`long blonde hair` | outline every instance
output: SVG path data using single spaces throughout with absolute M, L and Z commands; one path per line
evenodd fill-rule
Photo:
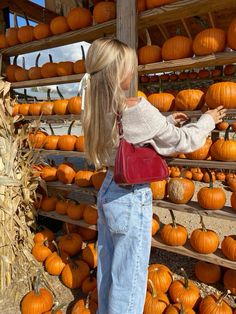
M 136 52 L 125 44 L 115 39 L 101 38 L 93 42 L 88 51 L 85 62 L 86 69 L 90 76 L 88 80 L 85 92 L 83 119 L 83 127 L 85 139 L 85 147 L 87 159 L 94 164 L 96 168 L 106 165 L 117 142 L 116 113 L 123 111 L 126 105 L 126 98 L 124 90 L 121 87 L 122 82 L 131 74 L 132 74 L 137 66 L 137 59 Z

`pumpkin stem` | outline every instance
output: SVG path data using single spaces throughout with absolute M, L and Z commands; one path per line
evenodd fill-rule
M 145 29 L 146 37 L 146 41 L 148 46 L 151 45 L 152 45 L 152 44 L 151 40 L 150 35 L 147 28 Z
M 206 29 L 210 27 L 209 26 L 207 22 L 200 17 L 199 16 L 195 16 L 194 18 L 197 23 Z
M 229 134 L 231 127 L 231 125 L 229 125 L 226 130 L 225 133 L 224 139 L 225 141 L 229 140 Z
M 40 288 L 39 290 L 40 283 L 40 279 L 41 273 L 38 271 L 35 278 L 33 285 L 33 289 L 35 294 L 38 295 L 40 294 Z
M 80 0 L 75 0 L 77 8 L 78 7 L 83 7 L 83 6 Z
M 176 35 L 181 35 L 181 28 L 179 27 L 177 27 L 176 31 Z
M 54 307 L 52 311 L 52 314 L 56 314 L 57 312 L 58 311 L 62 309 L 62 308 L 66 306 L 66 303 L 62 303 L 62 304 L 55 306 Z
M 53 63 L 53 59 L 51 54 L 49 54 L 49 59 L 50 63 Z
M 210 179 L 209 186 L 209 188 L 213 188 L 213 177 L 212 173 L 208 168 L 208 171 L 207 171 L 209 175 Z
M 163 89 L 162 81 L 160 75 L 159 77 L 159 93 L 162 93 Z
M 49 87 L 47 90 L 47 100 L 50 101 L 51 101 L 51 95 L 50 97 L 51 90 Z
M 181 268 L 181 271 L 183 275 L 184 279 L 184 285 L 185 289 L 188 289 L 189 285 L 189 280 L 187 274 L 183 268 Z
M 17 61 L 18 55 L 16 55 L 13 60 L 13 65 L 16 65 L 17 63 Z
M 22 66 L 24 70 L 25 68 L 25 59 L 26 58 L 22 57 Z
M 58 87 L 58 85 L 56 88 L 59 95 L 62 100 L 64 99 L 64 97 Z
M 54 131 L 51 124 L 49 122 L 49 126 L 51 133 L 51 135 L 55 135 Z
M 217 305 L 220 305 L 222 303 L 223 299 L 227 297 L 231 292 L 230 290 L 228 290 L 224 291 L 224 292 L 216 302 Z
M 85 60 L 85 53 L 84 48 L 81 44 L 82 57 L 82 60 Z
M 148 279 L 149 284 L 150 283 L 152 291 L 152 297 L 155 298 L 157 297 L 157 293 L 153 283 L 151 279 Z
M 67 235 L 71 234 L 70 233 L 68 225 L 68 223 L 65 223 L 66 231 Z
M 25 13 L 26 12 L 23 12 L 25 20 L 26 20 L 26 25 L 29 26 L 30 26 L 29 21 Z
M 87 0 L 82 0 L 82 6 L 85 8 L 89 9 L 89 1 Z
M 207 232 L 207 230 L 203 220 L 203 216 L 200 215 L 200 223 L 202 227 L 202 230 L 205 232 Z
M 28 98 L 27 91 L 28 90 L 24 89 L 24 97 L 26 104 L 28 102 Z
M 177 225 L 176 223 L 176 220 L 172 209 L 169 210 L 169 211 L 171 215 L 172 220 L 172 224 L 175 229 Z
M 14 28 L 18 28 L 17 14 L 15 12 L 14 15 Z
M 57 255 L 60 256 L 60 252 L 57 244 L 55 240 L 52 241 L 52 242 L 54 245 L 56 249 Z
M 38 65 L 39 59 L 41 55 L 40 53 L 39 53 L 36 58 L 35 67 L 36 67 L 40 66 Z
M 68 135 L 71 135 L 71 132 L 74 122 L 75 124 L 75 120 L 73 120 L 70 125 L 68 129 Z

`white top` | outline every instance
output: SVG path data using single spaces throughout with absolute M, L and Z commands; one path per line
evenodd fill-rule
M 171 115 L 166 117 L 162 115 L 160 111 L 146 100 L 143 96 L 136 105 L 127 108 L 123 113 L 123 117 L 122 122 L 123 126 L 124 138 L 129 142 L 134 144 L 143 145 L 147 143 L 150 143 L 158 153 L 164 156 L 170 156 L 176 153 L 186 153 L 194 151 L 204 145 L 206 138 L 215 127 L 215 124 L 212 116 L 206 113 L 202 115 L 198 121 L 194 123 L 190 123 L 180 128 L 175 126 L 175 122 Z M 109 162 L 109 166 L 113 166 L 115 158 L 115 149 Z

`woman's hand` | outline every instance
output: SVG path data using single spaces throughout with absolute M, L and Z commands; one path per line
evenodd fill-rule
M 177 125 L 178 125 L 182 122 L 185 122 L 189 120 L 190 118 L 184 113 L 180 112 L 176 112 L 172 114 L 172 117 Z
M 217 109 L 208 110 L 204 113 L 211 115 L 215 123 L 216 124 L 217 124 L 223 121 L 224 116 L 225 118 L 226 112 L 228 110 L 224 109 L 223 105 L 216 108 Z

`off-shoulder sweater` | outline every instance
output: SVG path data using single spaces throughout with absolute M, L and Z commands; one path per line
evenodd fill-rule
M 197 122 L 187 124 L 180 128 L 175 126 L 175 122 L 172 116 L 163 116 L 160 111 L 152 105 L 144 98 L 142 97 L 137 104 L 124 110 L 122 122 L 123 126 L 124 137 L 128 142 L 139 145 L 150 143 L 158 153 L 164 156 L 170 156 L 176 153 L 186 153 L 194 151 L 204 145 L 206 138 L 215 126 L 212 116 L 206 113 L 201 116 Z M 114 149 L 109 161 L 108 162 L 108 166 L 114 166 L 116 149 Z

